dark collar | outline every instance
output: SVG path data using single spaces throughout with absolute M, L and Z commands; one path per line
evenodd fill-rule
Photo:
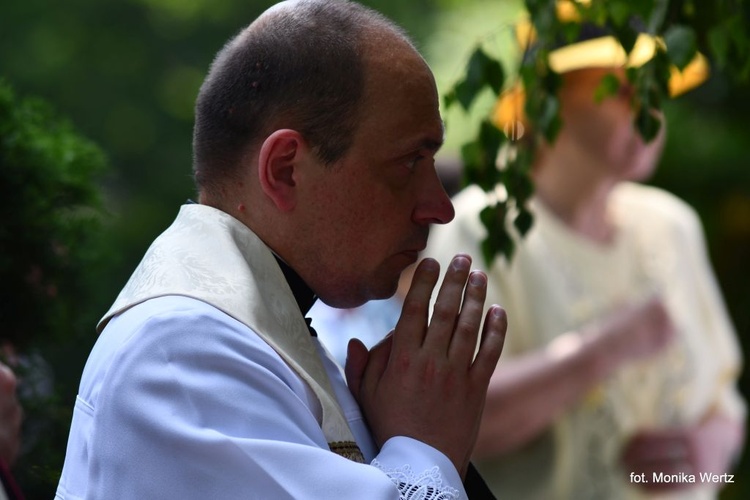
M 306 315 L 317 299 L 317 295 L 297 273 L 294 269 L 293 269 L 274 253 L 275 257 L 293 294 L 299 308 L 303 316 Z

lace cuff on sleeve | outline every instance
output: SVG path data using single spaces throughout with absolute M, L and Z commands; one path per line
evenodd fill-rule
M 409 464 L 398 468 L 385 468 L 376 458 L 371 465 L 379 469 L 385 473 L 399 490 L 401 499 L 406 500 L 456 500 L 460 499 L 460 492 L 454 488 L 443 484 L 443 478 L 437 465 L 416 475 Z

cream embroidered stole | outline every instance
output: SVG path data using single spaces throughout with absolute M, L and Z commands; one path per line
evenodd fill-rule
M 222 211 L 203 205 L 183 205 L 174 223 L 155 240 L 111 308 L 99 322 L 97 329 L 101 331 L 112 317 L 148 299 L 169 295 L 183 295 L 206 302 L 246 325 L 263 338 L 314 391 L 322 406 L 322 419 L 319 423 L 332 451 L 355 461 L 364 462 L 363 458 L 335 396 L 325 369 L 292 293 L 270 249 L 245 225 Z

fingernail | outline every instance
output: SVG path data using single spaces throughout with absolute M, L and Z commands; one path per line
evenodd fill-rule
M 466 270 L 470 265 L 470 260 L 465 256 L 462 255 L 454 257 L 452 264 L 452 268 L 457 271 Z
M 470 283 L 474 286 L 483 286 L 486 282 L 486 277 L 483 272 L 477 271 L 475 271 L 471 273 L 470 278 Z
M 496 305 L 495 304 L 492 308 L 492 317 L 500 319 L 503 315 L 503 309 L 500 307 Z
M 438 262 L 433 259 L 429 258 L 425 258 L 420 262 L 420 266 L 423 270 L 430 271 L 435 271 L 439 270 L 439 266 Z

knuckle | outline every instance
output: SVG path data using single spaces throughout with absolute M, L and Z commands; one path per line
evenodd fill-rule
M 464 317 L 462 317 L 457 324 L 455 330 L 455 335 L 461 338 L 466 337 L 470 338 L 476 336 L 478 332 L 478 322 Z
M 457 392 L 456 388 L 461 386 L 461 371 L 457 369 L 443 359 L 435 357 L 431 357 L 426 359 L 421 369 L 421 382 L 427 387 L 431 387 L 435 390 L 439 390 L 442 397 L 450 397 Z
M 412 356 L 410 352 L 401 352 L 394 357 L 395 366 L 399 371 L 404 372 L 408 371 L 412 367 L 413 362 Z
M 433 358 L 429 358 L 425 361 L 422 373 L 422 378 L 425 383 L 429 384 L 435 381 L 438 377 L 439 368 L 435 359 Z
M 469 297 L 467 296 L 462 307 L 461 314 L 463 315 L 467 313 L 473 316 L 481 316 L 483 308 L 483 299 L 480 297 Z
M 416 298 L 407 296 L 402 307 L 402 315 L 409 315 L 413 316 L 420 315 L 423 310 L 423 306 L 422 301 Z
M 433 321 L 437 320 L 439 323 L 451 322 L 454 320 L 455 316 L 451 308 L 444 302 L 437 302 L 435 305 L 432 317 Z

